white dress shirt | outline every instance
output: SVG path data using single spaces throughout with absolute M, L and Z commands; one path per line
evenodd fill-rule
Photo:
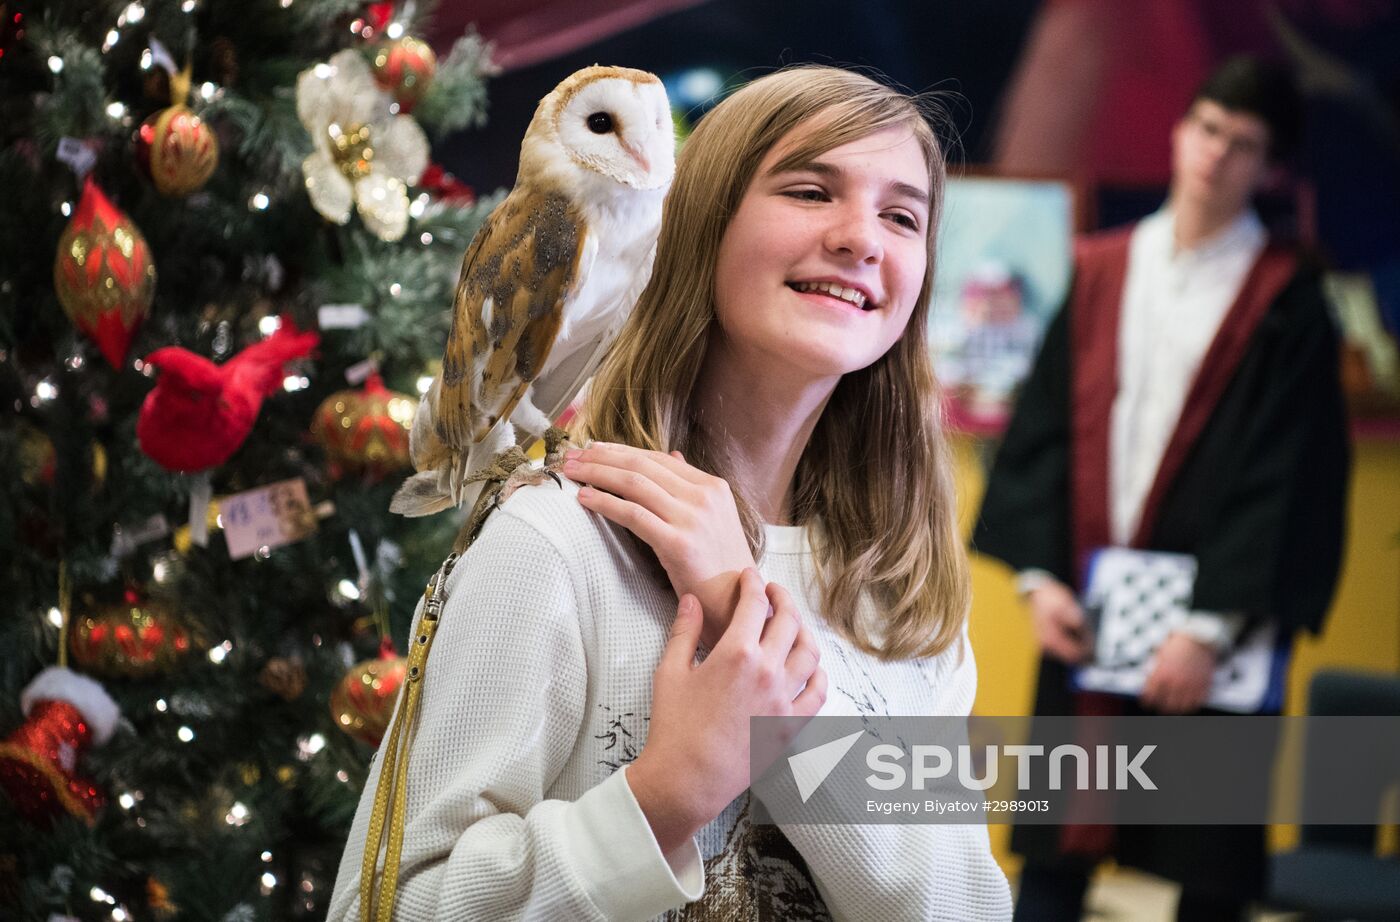
M 1268 238 L 1254 210 L 1246 209 L 1232 223 L 1190 249 L 1176 245 L 1173 212 L 1165 206 L 1138 224 L 1132 234 L 1119 320 L 1116 393 L 1111 412 L 1109 475 L 1111 538 L 1116 545 L 1129 546 L 1140 524 L 1147 498 L 1199 367 Z M 1245 622 L 1241 614 L 1196 611 L 1187 618 L 1181 630 L 1221 652 L 1228 648 Z M 1017 583 L 1023 592 L 1029 592 L 1049 575 L 1025 570 Z

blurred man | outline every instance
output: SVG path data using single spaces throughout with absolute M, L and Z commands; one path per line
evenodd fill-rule
M 1168 203 L 1136 226 L 1079 241 L 1071 297 L 1051 326 L 992 470 L 973 544 L 1015 568 L 1042 653 L 1036 714 L 1219 714 L 1206 706 L 1216 665 L 1246 629 L 1271 621 L 1286 640 L 1299 630 L 1319 631 L 1330 603 L 1341 559 L 1349 453 L 1338 371 L 1338 339 L 1315 272 L 1287 247 L 1271 243 L 1251 205 L 1252 196 L 1297 143 L 1301 123 L 1299 95 L 1287 71 L 1245 58 L 1231 60 L 1208 79 L 1172 132 L 1172 181 Z M 1239 920 L 1248 901 L 1262 893 L 1265 863 L 1264 826 L 1065 826 L 1017 826 L 1011 846 L 1025 857 L 1016 920 L 1079 920 L 1089 874 L 1105 856 L 1181 883 L 1178 920 Z M 1137 699 L 1070 691 L 1070 667 L 1091 661 L 1093 639 L 1079 601 L 1086 560 L 1094 550 L 1111 546 L 1191 554 L 1198 564 L 1191 611 L 1157 649 Z

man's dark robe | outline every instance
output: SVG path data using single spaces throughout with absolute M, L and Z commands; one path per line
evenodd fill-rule
M 1315 271 L 1286 249 L 1270 246 L 1257 259 L 1202 362 L 1147 498 L 1133 547 L 1195 555 L 1199 566 L 1192 605 L 1196 610 L 1241 613 L 1252 623 L 1272 618 L 1286 639 L 1299 629 L 1319 632 L 1333 595 L 1342 555 L 1349 449 L 1338 367 L 1339 341 Z M 1132 229 L 1087 237 L 1076 246 L 1074 282 L 1066 308 L 1052 321 L 991 471 L 972 546 L 1017 570 L 1044 569 L 1082 594 L 1086 555 L 1110 541 L 1108 457 L 1112 407 L 1116 386 L 1118 324 Z M 1163 827 L 1017 826 L 1011 847 L 1031 860 L 1085 868 L 1104 855 L 1177 881 L 1194 891 L 1248 899 L 1259 895 L 1264 877 L 1264 826 Z M 1036 714 L 1147 713 L 1135 700 L 1071 692 L 1068 667 L 1049 657 L 1041 657 L 1035 708 Z

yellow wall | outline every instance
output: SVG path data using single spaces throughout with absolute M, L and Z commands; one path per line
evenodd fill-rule
M 1305 638 L 1296 645 L 1289 684 L 1288 713 L 1303 713 L 1308 681 L 1317 669 L 1337 666 L 1400 673 L 1400 441 L 1364 440 L 1355 444 L 1347 551 L 1338 595 L 1324 634 L 1319 638 Z M 1037 656 L 1024 609 L 1015 594 L 1009 570 L 998 562 L 974 555 L 972 564 L 974 595 L 971 635 L 980 673 L 975 711 L 984 715 L 1022 715 L 1030 712 Z M 986 482 L 977 443 L 969 438 L 956 441 L 964 535 L 968 534 Z M 993 849 L 1009 874 L 1018 870 L 1019 860 L 1007 851 L 1010 826 L 991 826 Z M 1295 827 L 1274 827 L 1269 838 L 1275 848 L 1288 848 L 1297 840 Z

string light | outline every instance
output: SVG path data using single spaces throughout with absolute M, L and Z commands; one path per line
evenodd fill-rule
M 279 316 L 270 314 L 263 317 L 259 320 L 258 326 L 260 333 L 266 336 L 270 336 L 281 328 L 281 321 Z
M 233 647 L 232 641 L 226 640 L 220 644 L 211 648 L 208 652 L 207 656 L 210 661 L 215 664 L 223 664 Z
M 430 200 L 427 193 L 423 193 L 415 198 L 409 209 L 411 217 L 419 218 L 423 215 Z
M 249 202 L 250 208 L 257 210 L 263 210 L 267 209 L 270 203 L 270 199 L 265 193 L 260 191 L 252 196 Z
M 391 39 L 399 39 L 404 33 L 404 28 L 402 24 L 398 22 L 393 22 L 387 27 L 386 32 L 387 36 Z
M 153 56 L 151 50 L 148 48 L 143 50 L 139 65 L 141 70 L 149 70 L 153 65 Z
M 240 827 L 249 822 L 251 815 L 247 807 L 242 802 L 235 802 L 230 809 L 225 818 L 226 823 L 233 826 Z
M 313 73 L 316 78 L 324 80 L 330 78 L 335 72 L 335 68 L 328 64 L 324 63 L 319 63 L 313 69 Z
M 58 396 L 59 390 L 50 380 L 45 379 L 40 381 L 36 387 L 35 394 L 39 401 L 48 401 L 52 400 Z
M 126 115 L 127 107 L 119 101 L 110 104 L 106 107 L 106 111 L 109 116 L 114 119 L 121 119 Z
M 389 287 L 389 292 L 392 297 L 397 297 L 401 294 L 402 288 L 400 283 L 394 282 Z
M 56 628 L 61 628 L 62 624 L 62 613 L 57 607 L 53 607 L 48 610 L 47 617 L 48 621 Z
M 177 736 L 182 742 L 189 743 L 194 739 L 195 735 L 192 729 L 187 726 L 180 726 L 177 731 Z
M 111 29 L 107 34 L 101 50 L 104 54 L 110 50 L 120 39 L 120 35 L 116 29 Z
M 165 713 L 168 709 L 168 705 L 165 699 L 161 698 L 156 700 L 154 705 L 156 712 Z
M 139 3 L 133 2 L 126 7 L 122 15 L 128 23 L 135 23 L 140 21 L 144 18 L 145 10 Z
M 420 236 L 420 242 L 424 245 L 430 245 L 433 241 L 433 237 L 431 233 L 427 232 L 423 232 Z
M 276 886 L 278 882 L 276 877 L 271 872 L 265 872 L 261 877 L 261 888 L 263 895 L 269 895 Z
M 341 595 L 352 601 L 360 599 L 361 594 L 357 586 L 353 582 L 348 579 L 342 579 L 339 583 L 337 588 Z
M 114 905 L 116 899 L 98 886 L 91 887 L 89 895 L 94 902 L 105 902 Z
M 317 732 L 308 737 L 302 737 L 297 740 L 298 752 L 298 758 L 302 761 L 308 761 L 318 753 L 323 750 L 326 744 L 326 738 Z
M 265 849 L 260 856 L 261 860 L 266 863 L 271 862 L 273 856 L 271 852 Z
M 52 73 L 56 75 L 60 73 L 64 67 L 64 63 L 61 57 L 55 55 L 49 57 L 47 61 L 48 66 Z
M 185 13 L 192 13 L 196 7 L 196 0 L 186 0 L 181 6 L 181 10 Z
M 426 395 L 430 389 L 434 378 L 430 376 L 421 376 L 417 379 L 416 388 L 420 395 Z
M 288 392 L 295 392 L 304 389 L 310 385 L 309 378 L 302 376 L 292 375 L 284 378 L 283 387 Z
M 136 800 L 130 792 L 124 792 L 118 799 L 120 806 L 125 810 L 130 810 L 135 806 Z

